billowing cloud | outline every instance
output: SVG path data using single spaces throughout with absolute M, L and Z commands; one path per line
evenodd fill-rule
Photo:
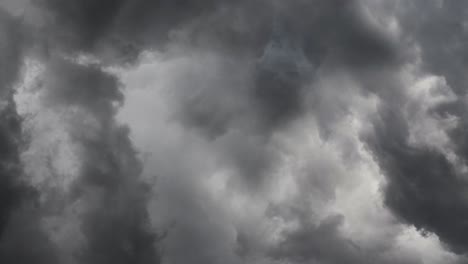
M 459 46 L 463 38 L 463 18 L 459 15 L 464 7 L 443 1 L 432 1 L 422 4 L 403 1 L 400 5 L 394 6 L 393 11 L 400 24 L 402 37 L 405 41 L 404 46 L 414 53 L 413 65 L 406 65 L 400 78 L 394 79 L 383 85 L 388 91 L 381 95 L 382 101 L 377 120 L 374 120 L 374 133 L 369 140 L 369 144 L 388 180 L 385 192 L 385 200 L 390 209 L 406 222 L 425 232 L 434 232 L 452 250 L 462 254 L 466 253 L 466 241 L 461 234 L 465 227 L 466 198 L 465 193 L 466 156 L 463 150 L 465 140 L 461 133 L 465 128 L 464 114 L 465 104 L 463 82 L 463 50 Z M 432 18 L 428 20 L 421 17 L 422 12 Z
M 0 160 L 0 260 L 9 263 L 183 263 L 309 263 L 316 264 L 353 263 L 465 263 L 468 242 L 463 234 L 468 206 L 466 194 L 466 99 L 464 84 L 465 5 L 446 1 L 292 0 L 216 1 L 212 0 L 148 1 L 8 0 L 0 4 L 0 58 L 0 120 Z

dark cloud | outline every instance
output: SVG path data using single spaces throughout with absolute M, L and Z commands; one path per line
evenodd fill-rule
M 406 221 L 414 225 L 419 229 L 426 231 L 434 232 L 454 250 L 460 253 L 466 252 L 466 241 L 459 231 L 465 228 L 465 215 L 467 211 L 467 206 L 464 196 L 467 187 L 465 182 L 444 155 L 436 150 L 428 147 L 414 147 L 408 144 L 408 124 L 398 111 L 387 109 L 382 111 L 381 119 L 374 123 L 376 129 L 374 137 L 370 140 L 373 151 L 377 154 L 382 168 L 388 177 L 388 185 L 385 192 L 387 205 Z
M 70 63 L 60 59 L 52 59 L 47 68 L 47 83 L 41 85 L 48 88 L 47 93 L 44 99 L 44 104 L 58 107 L 69 106 L 84 107 L 94 115 L 104 125 L 110 125 L 111 118 L 116 112 L 118 106 L 122 104 L 123 98 L 117 78 L 110 74 L 103 72 L 99 65 L 91 65 L 85 66 L 74 63 Z
M 96 53 L 111 61 L 123 59 L 128 60 L 134 60 L 139 52 L 146 48 L 152 48 L 152 46 L 163 47 L 168 40 L 170 31 L 185 23 L 188 23 L 206 13 L 213 12 L 217 4 L 216 1 L 209 0 L 197 1 L 186 0 L 176 1 L 146 1 L 142 0 L 134 1 L 119 0 L 115 1 L 69 1 L 39 0 L 34 3 L 43 10 L 43 14 L 46 18 L 46 31 L 54 46 L 60 46 L 70 53 L 78 51 Z
M 2 120 L 1 141 L 2 151 L 1 155 L 2 161 L 1 177 L 2 185 L 2 190 L 1 194 L 3 198 L 1 206 L 1 225 L 0 227 L 3 232 L 5 224 L 8 222 L 10 213 L 15 207 L 19 205 L 23 195 L 26 190 L 22 187 L 18 177 L 22 174 L 19 158 L 19 146 L 20 140 L 18 136 L 20 133 L 20 121 L 14 109 L 8 108 L 2 110 Z
M 7 12 L 0 8 L 0 38 L 2 42 L 0 49 L 1 62 L 0 66 L 1 94 L 3 98 L 7 98 L 12 91 L 12 85 L 18 76 L 22 61 L 23 50 L 26 45 L 24 41 L 25 37 L 21 22 L 20 20 L 11 16 Z
M 421 62 L 423 70 L 442 77 L 447 82 L 449 91 L 457 94 L 455 100 L 430 107 L 425 114 L 434 120 L 441 120 L 452 117 L 460 119 L 453 129 L 438 128 L 449 137 L 449 150 L 443 151 L 432 146 L 416 145 L 410 142 L 411 128 L 417 124 L 407 118 L 410 110 L 404 108 L 410 99 L 406 98 L 405 91 L 411 89 L 407 83 L 400 83 L 391 77 L 382 87 L 388 91 L 377 91 L 383 102 L 377 118 L 373 123 L 375 133 L 367 139 L 370 146 L 387 178 L 387 184 L 385 190 L 385 201 L 389 208 L 400 218 L 424 232 L 433 232 L 452 250 L 460 254 L 466 254 L 467 242 L 461 232 L 466 229 L 467 202 L 465 195 L 468 186 L 465 179 L 465 173 L 461 168 L 467 161 L 464 132 L 466 127 L 465 117 L 466 107 L 464 102 L 465 86 L 465 52 L 462 47 L 465 40 L 465 15 L 466 9 L 465 4 L 447 1 L 403 1 L 401 5 L 393 6 L 402 28 L 404 48 L 415 44 L 419 49 Z M 456 158 L 461 163 L 455 163 L 446 152 L 453 151 Z
M 76 107 L 84 115 L 71 115 L 68 120 L 71 126 L 70 134 L 72 141 L 79 145 L 81 149 L 80 160 L 81 164 L 80 175 L 73 187 L 72 201 L 81 200 L 93 197 L 81 216 L 81 228 L 85 238 L 85 249 L 79 255 L 78 259 L 86 263 L 159 263 L 159 255 L 156 242 L 159 236 L 152 230 L 148 217 L 146 206 L 150 196 L 149 187 L 140 181 L 141 165 L 136 153 L 130 141 L 127 128 L 116 123 L 114 119 L 116 108 L 122 99 L 118 82 L 114 76 L 104 72 L 96 65 L 82 65 L 69 61 L 52 59 L 45 73 L 45 78 L 42 84 L 45 89 L 43 104 L 58 111 L 68 107 Z
M 12 17 L 2 9 L 0 9 L 0 104 L 0 216 L 0 261 L 4 263 L 57 263 L 51 243 L 40 226 L 40 210 L 36 209 L 37 201 L 36 191 L 25 183 L 25 177 L 20 158 L 20 154 L 27 144 L 27 140 L 22 137 L 22 118 L 18 115 L 13 97 L 15 83 L 20 75 L 20 71 L 22 64 L 22 58 L 26 45 L 24 41 L 24 29 L 18 19 Z
M 0 45 L 0 74 L 1 96 L 7 104 L 0 111 L 0 194 L 0 259 L 9 262 L 21 255 L 19 262 L 55 263 L 69 258 L 78 263 L 188 263 L 244 263 L 258 257 L 263 261 L 301 263 L 424 263 L 420 256 L 405 252 L 397 257 L 396 235 L 377 239 L 382 248 L 371 248 L 343 231 L 348 223 L 345 215 L 323 209 L 338 199 L 337 188 L 349 181 L 341 176 L 351 163 L 363 162 L 357 142 L 344 146 L 339 136 L 348 132 L 342 123 L 351 115 L 374 129 L 362 138 L 386 177 L 385 203 L 400 220 L 421 230 L 433 232 L 455 253 L 465 253 L 468 240 L 462 236 L 468 211 L 465 194 L 466 184 L 459 169 L 440 149 L 410 144 L 411 129 L 420 123 L 408 118 L 413 112 L 405 107 L 412 102 L 409 93 L 397 77 L 404 70 L 403 65 L 420 55 L 423 73 L 443 75 L 457 95 L 463 94 L 465 61 L 463 47 L 465 28 L 463 5 L 436 1 L 403 1 L 402 5 L 386 6 L 402 28 L 401 39 L 393 39 L 379 24 L 364 0 L 255 1 L 173 0 L 147 1 L 35 0 L 33 16 L 25 11 L 22 24 L 8 14 L 0 13 Z M 25 58 L 23 42 L 33 47 L 28 55 L 38 57 L 45 69 L 37 84 L 41 112 L 51 112 L 58 118 L 76 151 L 79 166 L 78 175 L 71 183 L 71 190 L 37 188 L 36 194 L 46 199 L 25 198 L 34 188 L 16 181 L 23 174 L 20 157 L 22 138 L 21 120 L 11 97 L 12 85 Z M 130 138 L 131 130 L 116 121 L 116 115 L 125 101 L 125 91 L 114 69 L 125 70 L 139 62 L 140 55 L 149 50 L 160 52 L 164 64 L 176 63 L 164 78 L 169 89 L 167 102 L 170 114 L 183 131 L 180 136 L 157 134 L 153 136 L 159 151 L 150 173 L 162 178 L 160 188 L 143 183 L 143 166 Z M 336 152 L 353 152 L 322 165 L 322 146 L 312 150 L 319 153 L 302 172 L 297 172 L 295 160 L 290 162 L 291 175 L 282 175 L 282 162 L 293 156 L 286 146 L 299 129 L 317 129 L 322 144 L 337 147 Z M 65 223 L 72 215 L 85 242 L 78 246 L 67 237 L 64 244 L 76 246 L 70 254 L 52 239 L 54 230 L 43 231 L 45 219 L 56 217 Z M 422 111 L 424 117 L 441 120 L 450 116 L 465 118 L 463 100 L 460 95 L 456 102 Z M 447 132 L 453 153 L 466 163 L 465 121 Z M 300 193 L 265 209 L 275 187 L 287 176 Z M 361 110 L 354 99 L 373 97 L 380 99 L 373 121 L 354 113 Z M 251 216 L 238 216 L 228 211 L 231 205 L 250 199 L 258 204 Z M 162 242 L 149 217 L 157 218 L 160 213 L 163 220 L 175 224 Z M 277 220 L 295 227 L 281 227 L 276 240 L 258 231 Z M 147 212 L 154 189 L 162 192 L 157 211 Z M 227 178 L 225 184 L 208 182 L 206 174 L 222 174 Z M 225 189 L 226 194 L 204 193 L 211 188 Z M 412 44 L 419 44 L 421 54 L 412 54 Z M 171 127 L 175 124 L 152 120 L 158 125 Z M 23 25 L 31 36 L 24 42 Z M 53 178 L 67 178 L 55 170 Z M 159 245 L 164 245 L 165 256 L 160 256 Z M 309 121 L 318 128 L 303 125 Z M 336 82 L 340 74 L 348 77 Z M 177 140 L 162 143 L 172 136 Z M 145 115 L 161 117 L 148 111 Z M 67 209 L 79 207 L 71 214 Z M 341 170 L 335 163 L 345 164 Z M 217 201 L 215 195 L 226 199 Z
M 303 226 L 296 231 L 289 232 L 285 235 L 286 239 L 278 245 L 278 247 L 272 253 L 273 257 L 293 261 L 297 263 L 319 262 L 326 263 L 341 263 L 345 261 L 356 264 L 360 254 L 359 248 L 350 241 L 346 241 L 337 234 L 337 229 L 343 219 L 337 215 L 325 220 L 316 227 L 312 225 L 308 226 Z
M 280 242 L 268 251 L 269 258 L 294 263 L 323 263 L 330 264 L 347 262 L 348 263 L 394 263 L 409 264 L 424 263 L 419 259 L 404 252 L 394 253 L 390 247 L 365 248 L 351 239 L 343 235 L 341 229 L 344 223 L 344 217 L 341 215 L 331 215 L 319 221 L 301 207 L 289 208 L 283 204 L 281 207 L 275 206 L 270 206 L 266 212 L 269 217 L 279 217 L 287 221 L 292 219 L 298 222 L 297 228 L 283 231 Z
M 175 103 L 179 110 L 176 117 L 190 129 L 194 128 L 209 139 L 216 141 L 222 152 L 249 187 L 256 186 L 253 190 L 266 182 L 278 155 L 270 144 L 270 137 L 275 133 L 285 129 L 304 114 L 309 108 L 317 108 L 317 116 L 324 117 L 334 115 L 320 108 L 322 92 L 317 86 L 316 73 L 325 64 L 327 68 L 347 68 L 353 71 L 390 63 L 395 59 L 395 50 L 383 34 L 369 24 L 361 15 L 359 7 L 354 2 L 326 1 L 293 1 L 287 4 L 261 1 L 254 1 L 254 5 L 241 2 L 235 5 L 220 5 L 240 17 L 241 21 L 234 20 L 231 14 L 219 7 L 177 31 L 181 35 L 173 40 L 175 44 L 184 46 L 183 51 L 173 57 L 195 56 L 204 66 L 202 71 L 197 63 L 188 66 L 184 65 L 178 78 L 171 87 L 175 92 Z M 228 44 L 222 40 L 227 34 L 231 34 L 231 38 L 244 38 L 246 42 L 236 42 Z M 307 97 L 315 97 L 315 106 L 308 105 Z M 262 10 L 261 14 L 252 13 L 251 8 Z M 211 51 L 209 60 L 204 55 L 207 49 Z M 240 45 L 236 49 L 231 46 Z M 243 53 L 233 51 L 243 50 Z
M 218 131 L 227 132 L 230 125 L 237 126 L 230 121 L 246 114 L 250 115 L 259 125 L 252 126 L 254 130 L 259 128 L 267 135 L 279 127 L 283 127 L 304 113 L 304 98 L 318 88 L 313 85 L 316 71 L 326 64 L 326 68 L 347 68 L 353 72 L 370 67 L 378 67 L 394 63 L 398 60 L 396 46 L 385 36 L 364 19 L 359 8 L 354 1 L 343 2 L 339 1 L 313 1 L 309 2 L 293 1 L 287 4 L 281 3 L 276 7 L 263 3 L 262 10 L 270 15 L 254 16 L 244 16 L 248 24 L 263 19 L 262 26 L 251 29 L 258 35 L 257 45 L 251 46 L 250 58 L 243 62 L 239 62 L 237 67 L 252 68 L 250 73 L 244 76 L 251 83 L 216 83 L 216 87 L 207 87 L 207 90 L 214 90 L 221 96 L 211 97 L 203 93 L 199 103 L 205 107 L 216 106 L 204 115 L 200 126 L 215 124 Z M 238 109 L 230 110 L 238 113 L 221 114 L 225 111 L 222 105 L 212 103 L 232 94 L 233 90 L 243 94 L 245 102 L 252 105 L 239 105 Z M 236 89 L 235 85 L 248 85 L 249 89 Z M 220 56 L 237 56 L 237 54 L 222 52 Z M 191 116 L 194 111 L 187 111 L 187 117 Z M 248 48 L 250 42 L 240 44 Z M 230 20 L 218 23 L 222 25 Z M 206 31 L 200 34 L 206 37 Z
M 449 1 L 403 1 L 400 6 L 395 7 L 397 15 L 402 26 L 403 31 L 405 35 L 405 41 L 418 45 L 421 49 L 422 62 L 424 67 L 429 71 L 435 74 L 444 76 L 449 84 L 456 93 L 463 94 L 466 89 L 466 85 L 467 81 L 465 72 L 467 67 L 467 54 L 463 44 L 467 42 L 467 28 L 466 15 L 468 11 L 468 6 L 465 2 Z
M 318 0 L 316 1 L 295 1 L 291 3 L 282 2 L 280 11 L 282 16 L 292 22 L 293 28 L 297 35 L 303 38 L 305 53 L 316 61 L 321 58 L 331 57 L 333 60 L 337 60 L 341 63 L 354 67 L 367 67 L 371 65 L 376 67 L 382 64 L 387 64 L 392 62 L 397 54 L 394 45 L 391 40 L 387 37 L 367 19 L 362 8 L 364 4 L 358 1 L 345 1 L 341 0 L 323 1 Z
M 2 106 L 1 112 L 2 126 L 0 131 L 1 157 L 1 190 L 2 200 L 0 210 L 0 232 L 3 232 L 4 227 L 9 218 L 10 212 L 17 206 L 20 201 L 22 193 L 20 183 L 17 179 L 21 172 L 19 161 L 19 149 L 21 142 L 19 135 L 21 131 L 20 119 L 16 112 L 14 104 L 12 101 L 12 89 L 13 83 L 18 75 L 21 64 L 21 32 L 16 29 L 20 24 L 10 16 L 4 10 L 0 9 L 0 38 L 2 41 L 2 46 L 0 46 L 0 56 L 2 57 L 0 69 L 0 83 Z
M 300 114 L 301 113 L 303 92 L 304 87 L 313 76 L 314 72 L 314 66 L 308 60 L 304 53 L 300 40 L 291 33 L 287 23 L 281 21 L 283 18 L 274 18 L 272 25 L 272 35 L 270 40 L 266 46 L 262 55 L 258 60 L 257 70 L 254 83 L 253 93 L 254 103 L 260 107 L 261 114 L 265 120 L 267 126 L 280 124 Z
M 306 225 L 295 231 L 289 232 L 285 234 L 285 238 L 272 253 L 272 257 L 278 259 L 282 259 L 296 263 L 341 263 L 345 261 L 349 263 L 366 263 L 362 253 L 358 246 L 340 236 L 337 229 L 342 221 L 340 216 L 334 216 L 324 220 L 318 226 L 310 225 Z
M 41 211 L 39 208 L 35 208 L 30 205 L 26 205 L 16 210 L 11 216 L 8 224 L 0 239 L 0 260 L 5 263 L 17 263 L 21 264 L 34 263 L 44 264 L 49 263 L 60 263 L 59 258 L 55 249 L 55 245 L 51 241 L 40 225 Z

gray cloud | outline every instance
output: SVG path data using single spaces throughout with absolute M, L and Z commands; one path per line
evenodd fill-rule
M 407 41 L 415 43 L 420 46 L 423 66 L 429 71 L 445 77 L 448 83 L 456 93 L 462 94 L 466 89 L 465 85 L 466 81 L 463 72 L 466 67 L 466 52 L 463 47 L 463 43 L 466 42 L 467 35 L 466 18 L 467 7 L 466 3 L 451 1 L 431 1 L 427 2 L 417 1 L 413 2 L 407 1 L 403 1 L 400 6 L 396 7 L 396 11 L 405 33 Z
M 465 219 L 466 206 L 464 168 L 466 161 L 464 78 L 463 41 L 465 27 L 463 6 L 437 1 L 396 1 L 391 3 L 340 0 L 248 1 L 111 1 L 39 0 L 24 4 L 24 12 L 9 1 L 5 6 L 14 15 L 0 13 L 0 39 L 8 40 L 0 49 L 5 65 L 0 70 L 1 90 L 7 106 L 1 110 L 0 145 L 5 168 L 2 176 L 0 214 L 4 232 L 0 241 L 0 257 L 8 261 L 24 254 L 24 264 L 34 259 L 41 263 L 351 263 L 435 263 L 445 257 L 447 264 L 465 260 L 440 248 L 437 239 L 458 255 L 466 252 Z M 41 69 L 29 88 L 17 88 L 17 107 L 10 95 L 23 63 L 27 82 L 28 60 L 37 61 Z M 151 152 L 143 163 L 136 148 Z M 382 184 L 383 201 L 373 187 Z M 34 206 L 18 206 L 22 200 L 34 201 Z M 15 175 L 24 175 L 25 183 L 16 183 Z M 409 231 L 413 225 L 427 238 Z M 126 111 L 125 126 L 117 118 Z M 147 54 L 158 54 L 149 62 L 144 60 Z M 19 143 L 29 137 L 31 142 L 24 146 Z M 126 78 L 135 73 L 136 82 Z M 142 94 L 132 98 L 138 89 Z M 25 244 L 25 236 L 33 237 Z M 423 256 L 424 249 L 432 252 Z
M 11 16 L 7 12 L 0 8 L 0 56 L 1 60 L 0 71 L 0 118 L 1 122 L 0 129 L 0 223 L 0 261 L 7 263 L 29 263 L 33 261 L 37 263 L 55 263 L 56 259 L 50 242 L 39 225 L 40 211 L 35 208 L 37 196 L 34 189 L 24 183 L 24 173 L 20 158 L 20 153 L 27 143 L 26 139 L 21 137 L 22 121 L 16 110 L 16 106 L 13 99 L 14 83 L 20 75 L 23 54 L 27 45 L 22 25 L 19 20 Z
M 85 207 L 81 214 L 75 216 L 81 218 L 81 229 L 85 238 L 85 246 L 77 258 L 86 263 L 157 263 L 159 259 L 156 242 L 158 236 L 151 229 L 146 210 L 149 187 L 139 180 L 141 166 L 128 136 L 128 129 L 114 121 L 115 109 L 122 97 L 117 79 L 94 65 L 87 66 L 59 59 L 52 59 L 47 66 L 42 85 L 45 90 L 43 104 L 59 112 L 68 107 L 77 108 L 77 112 L 66 119 L 70 126 L 70 137 L 72 142 L 80 147 L 79 157 L 81 165 L 80 175 L 73 184 L 71 193 L 65 195 L 70 202 L 83 201 Z
M 371 141 L 372 148 L 379 158 L 382 167 L 389 177 L 389 182 L 386 191 L 386 204 L 408 222 L 423 230 L 435 232 L 442 240 L 448 243 L 456 252 L 464 252 L 464 238 L 460 234 L 460 230 L 464 228 L 464 213 L 466 209 L 464 194 L 466 187 L 464 181 L 460 179 L 454 167 L 443 154 L 434 149 L 413 147 L 407 144 L 408 134 L 408 124 L 402 119 L 401 113 L 385 110 L 381 121 L 376 122 L 376 136 Z
M 441 102 L 431 106 L 424 112 L 425 116 L 439 123 L 451 118 L 459 119 L 453 127 L 448 128 L 437 125 L 438 129 L 447 136 L 448 144 L 441 149 L 430 145 L 416 145 L 411 142 L 412 131 L 422 120 L 407 120 L 412 111 L 406 107 L 412 99 L 408 98 L 406 91 L 411 89 L 410 84 L 393 79 L 382 86 L 391 92 L 379 92 L 382 102 L 378 116 L 374 123 L 375 130 L 368 142 L 388 180 L 385 192 L 385 200 L 390 209 L 405 221 L 426 232 L 434 232 L 452 250 L 461 254 L 466 254 L 466 242 L 461 233 L 465 228 L 466 199 L 465 195 L 466 189 L 465 173 L 462 168 L 466 162 L 464 143 L 465 139 L 461 132 L 465 126 L 464 74 L 460 72 L 465 68 L 463 60 L 464 52 L 461 46 L 465 34 L 464 30 L 463 5 L 445 1 L 413 2 L 403 1 L 400 6 L 394 6 L 395 13 L 401 26 L 405 48 L 415 46 L 419 48 L 420 60 L 423 70 L 441 77 L 448 85 L 445 89 L 454 94 L 455 98 L 446 102 Z M 422 137 L 433 132 L 425 131 L 415 136 Z

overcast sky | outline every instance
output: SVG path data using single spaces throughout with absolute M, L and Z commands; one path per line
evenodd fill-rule
M 33 0 L 0 0 L 0 264 L 430 264 L 468 264 L 468 49 L 468 2 L 459 0 Z

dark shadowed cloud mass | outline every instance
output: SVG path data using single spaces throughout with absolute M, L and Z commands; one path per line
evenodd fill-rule
M 438 0 L 156 0 L 0 0 L 0 263 L 13 264 L 188 264 L 343 264 L 459 264 L 468 263 L 468 181 L 468 98 L 466 92 L 468 5 L 460 1 Z

